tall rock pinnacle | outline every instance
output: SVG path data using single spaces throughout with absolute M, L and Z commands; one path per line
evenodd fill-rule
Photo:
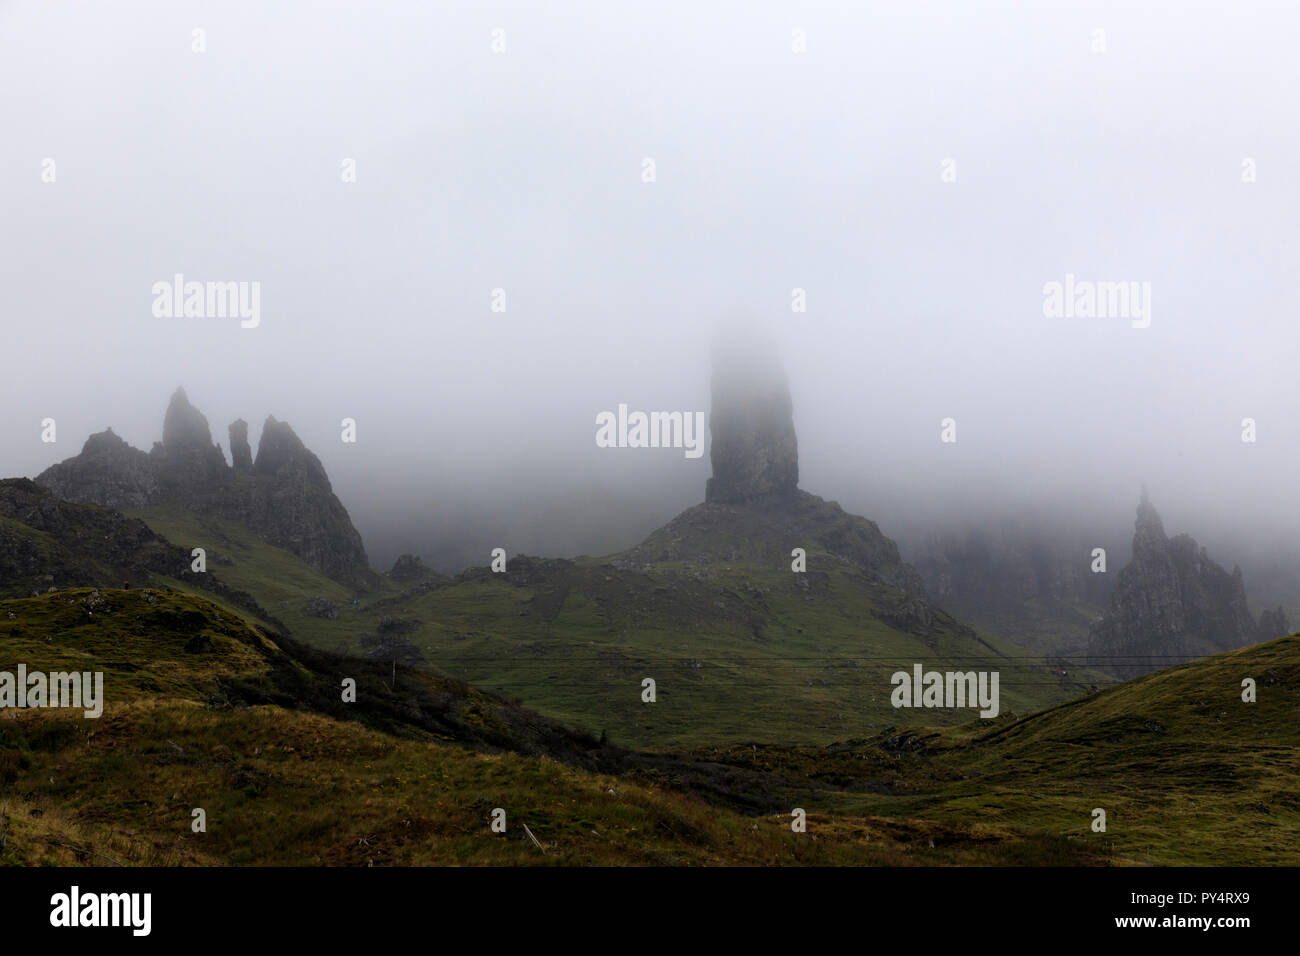
M 733 331 L 716 340 L 713 351 L 712 404 L 710 416 L 712 476 L 706 485 L 706 503 L 764 505 L 787 503 L 795 498 L 798 481 L 798 453 L 788 381 L 773 345 L 760 335 Z
M 171 397 L 164 419 L 162 443 L 156 443 L 150 456 L 172 474 L 173 484 L 191 505 L 206 486 L 222 479 L 227 467 L 219 447 L 213 444 L 209 425 L 205 416 L 190 403 L 184 389 L 179 386 Z
M 164 417 L 162 445 L 167 450 L 176 451 L 186 448 L 198 448 L 204 450 L 212 446 L 212 438 L 208 422 L 205 416 L 190 403 L 183 387 L 178 387 L 172 396 Z
M 248 423 L 242 418 L 228 425 L 229 443 L 233 468 L 238 471 L 249 472 L 253 467 L 253 461 L 248 438 Z

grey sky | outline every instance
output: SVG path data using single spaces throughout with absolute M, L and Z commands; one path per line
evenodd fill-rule
M 1143 479 L 1172 531 L 1208 526 L 1297 531 L 1293 467 L 1300 453 L 1296 400 L 1300 171 L 1300 11 L 1294 3 L 1140 4 L 448 3 L 48 3 L 0 0 L 0 275 L 5 290 L 0 473 L 34 475 L 107 426 L 146 451 L 160 436 L 166 398 L 182 383 L 224 447 L 228 422 L 246 417 L 254 447 L 266 414 L 288 421 L 324 463 L 380 566 L 401 547 L 428 553 L 434 535 L 509 534 L 508 549 L 571 554 L 623 546 L 702 497 L 709 463 L 674 450 L 596 449 L 595 414 L 617 408 L 707 411 L 710 328 L 717 319 L 745 314 L 771 326 L 789 371 L 801 454 L 801 486 L 892 526 L 1031 501 L 1129 520 Z M 1042 286 L 1065 278 L 1151 282 L 1152 325 L 1136 330 L 1127 319 L 1045 319 Z M 181 272 L 189 279 L 261 282 L 261 326 L 226 318 L 156 319 L 151 287 Z M 339 419 L 357 419 L 359 443 L 340 443 Z M 957 419 L 958 443 L 939 442 L 939 421 Z M 40 420 L 58 420 L 58 444 L 40 442 Z M 1240 441 L 1242 417 L 1258 421 L 1258 443 Z M 790 311 L 792 288 L 807 289 L 807 313 Z M 793 29 L 807 31 L 807 53 L 791 53 Z M 507 312 L 489 310 L 495 287 L 506 289 Z M 356 183 L 341 182 L 343 159 L 356 159 Z M 192 29 L 206 30 L 206 53 L 192 53 Z M 644 157 L 655 159 L 657 182 L 641 182 Z M 492 29 L 505 29 L 506 53 L 492 53 Z M 1258 182 L 1242 183 L 1243 159 L 1255 160 Z M 43 159 L 55 159 L 56 182 L 41 181 Z M 956 182 L 941 181 L 944 159 L 956 160 Z

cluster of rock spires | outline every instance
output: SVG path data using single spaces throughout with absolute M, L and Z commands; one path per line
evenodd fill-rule
M 1205 549 L 1186 533 L 1167 538 L 1161 519 L 1143 490 L 1136 518 L 1132 560 L 1120 573 L 1106 614 L 1092 626 L 1089 637 L 1089 665 L 1125 679 L 1214 653 L 1235 649 L 1289 633 L 1288 623 L 1281 607 L 1263 614 L 1257 623 L 1249 611 L 1240 567 L 1230 573 L 1209 558 Z
M 624 570 L 638 570 L 664 562 L 686 562 L 703 581 L 717 563 L 744 555 L 774 565 L 789 561 L 792 546 L 860 569 L 871 583 L 877 616 L 900 629 L 923 634 L 964 626 L 929 601 L 927 583 L 945 609 L 976 621 L 1008 614 L 1025 601 L 1096 604 L 1109 597 L 1108 611 L 1087 630 L 1088 665 L 1123 678 L 1283 635 L 1290 629 L 1282 607 L 1252 618 L 1239 568 L 1229 574 L 1186 534 L 1168 538 L 1144 491 L 1137 515 L 1132 560 L 1109 589 L 1109 576 L 1088 574 L 1081 562 L 1036 545 L 1025 548 L 1022 533 L 946 542 L 920 558 L 921 573 L 901 559 L 898 546 L 873 523 L 798 488 L 798 452 L 789 386 L 775 353 L 753 342 L 731 342 L 715 350 L 710 421 L 712 476 L 707 482 L 704 500 L 614 560 Z M 324 468 L 288 425 L 268 416 L 254 457 L 243 419 L 229 425 L 231 465 L 213 440 L 206 419 L 178 388 L 165 413 L 162 439 L 146 454 L 108 430 L 89 436 L 80 454 L 48 468 L 36 480 L 61 500 L 124 510 L 168 504 L 238 522 L 337 580 L 362 588 L 373 581 L 362 540 L 332 489 Z M 404 554 L 393 567 L 393 580 L 414 585 L 434 577 L 419 559 Z M 37 583 L 35 558 L 17 545 L 10 570 Z M 134 545 L 111 563 L 124 569 L 152 567 L 162 559 L 137 557 Z M 338 607 L 323 599 L 307 609 L 315 617 L 337 618 Z M 820 582 L 814 566 L 798 585 L 814 591 Z M 388 647 L 388 633 L 373 636 L 371 643 Z M 955 602 L 962 594 L 973 595 L 970 608 Z
M 288 424 L 267 417 L 255 459 L 248 442 L 246 421 L 238 420 L 229 426 L 232 465 L 228 465 L 219 445 L 213 443 L 207 418 L 190 403 L 183 388 L 175 390 L 164 417 L 163 437 L 148 454 L 127 444 L 109 428 L 88 438 L 80 454 L 48 468 L 35 479 L 61 499 L 119 509 L 132 509 L 167 503 L 241 522 L 271 544 L 288 550 L 335 580 L 355 585 L 364 582 L 371 574 L 362 539 L 336 495 L 318 458 L 304 446 Z

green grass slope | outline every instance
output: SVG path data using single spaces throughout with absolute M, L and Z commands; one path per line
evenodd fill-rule
M 361 637 L 389 625 L 431 668 L 515 699 L 593 734 L 604 732 L 623 746 L 665 748 L 755 740 L 814 744 L 870 735 L 890 725 L 961 723 L 972 711 L 896 710 L 890 705 L 891 675 L 916 663 L 942 670 L 998 670 L 1002 711 L 1025 713 L 1072 698 L 1107 680 L 1081 670 L 1061 677 L 1043 656 L 973 629 L 926 605 L 895 547 L 873 524 L 809 495 L 787 512 L 767 513 L 707 506 L 692 509 L 628 552 L 600 559 L 556 560 L 511 556 L 504 574 L 482 568 L 404 588 L 385 576 L 382 592 L 355 597 L 284 550 L 275 549 L 239 525 L 170 508 L 134 513 L 172 541 L 203 545 L 220 555 L 219 574 L 276 614 L 295 638 L 319 647 L 361 653 Z M 330 599 L 340 607 L 336 620 L 306 613 L 313 597 Z M 791 548 L 804 547 L 808 556 L 808 573 L 791 572 Z M 642 702 L 644 678 L 656 681 L 656 702 Z
M 990 810 L 1096 843 L 1109 840 L 1117 852 L 1155 863 L 1300 864 L 1300 634 L 1168 669 L 975 737 L 969 744 L 957 737 L 937 757 L 958 762 L 973 778 L 927 806 L 926 811 L 965 820 Z M 1089 828 L 1093 808 L 1107 810 L 1107 833 L 1092 834 Z M 1256 681 L 1256 703 L 1242 701 L 1243 679 Z
M 208 552 L 209 569 L 233 587 L 255 594 L 260 604 L 271 612 L 291 634 L 305 638 L 316 646 L 334 648 L 341 646 L 356 648 L 358 635 L 378 624 L 378 615 L 362 615 L 352 601 L 363 597 L 322 573 L 289 551 L 273 546 L 240 523 L 212 515 L 203 515 L 172 504 L 127 511 L 128 516 L 140 519 L 161 536 L 185 548 L 202 547 Z M 324 618 L 307 613 L 313 598 L 331 602 L 338 608 L 338 618 Z M 363 596 L 367 604 L 379 597 L 398 593 L 398 589 L 389 585 L 382 591 Z
M 807 834 L 791 831 L 781 776 L 687 756 L 640 755 L 613 748 L 455 681 L 406 670 L 388 685 L 386 666 L 316 652 L 257 628 L 205 599 L 167 590 L 71 590 L 0 603 L 0 669 L 102 671 L 107 700 L 102 718 L 49 709 L 0 709 L 0 865 L 113 865 L 668 864 L 672 865 L 881 864 L 1041 861 L 1097 862 L 1092 856 L 1037 834 L 903 818 L 829 816 L 812 809 Z M 337 689 L 344 673 L 358 680 L 357 704 L 343 703 Z M 495 835 L 488 825 L 494 807 L 506 809 L 507 832 Z M 207 831 L 196 834 L 191 826 L 195 807 L 206 811 Z

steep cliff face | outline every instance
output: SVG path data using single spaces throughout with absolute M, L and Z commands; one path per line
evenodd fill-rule
M 1089 665 L 1121 677 L 1131 677 L 1210 654 L 1245 646 L 1258 640 L 1259 628 L 1249 611 L 1240 569 L 1229 572 L 1219 565 L 1188 534 L 1167 538 L 1160 518 L 1144 493 L 1138 508 L 1134 537 L 1132 562 L 1121 571 L 1106 614 L 1092 627 L 1089 638 Z
M 1092 572 L 1092 552 L 1098 538 L 1075 526 L 1039 516 L 993 520 L 959 530 L 904 537 L 902 543 L 935 603 L 957 616 L 1035 649 L 1070 655 L 1085 652 L 1091 621 L 1106 604 L 1116 575 Z
M 355 584 L 371 575 L 362 540 L 333 491 L 320 460 L 306 448 L 288 425 L 268 417 L 254 462 L 248 445 L 246 423 L 240 420 L 230 426 L 233 466 L 228 466 L 219 446 L 213 443 L 207 419 L 189 401 L 183 389 L 175 391 L 164 418 L 163 439 L 147 454 L 128 445 L 109 430 L 90 437 L 79 455 L 53 466 L 36 479 L 60 499 L 121 509 L 141 508 L 159 504 L 173 504 L 242 522 L 272 544 L 290 551 L 331 577 Z
M 269 543 L 287 549 L 333 577 L 344 578 L 368 566 L 362 541 L 343 505 L 334 494 L 320 459 L 307 449 L 289 425 L 270 416 L 265 423 L 250 478 L 238 484 L 225 507 L 225 515 L 256 529 Z

